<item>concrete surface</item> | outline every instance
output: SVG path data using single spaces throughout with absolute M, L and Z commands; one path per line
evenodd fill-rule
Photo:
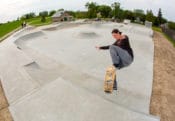
M 148 116 L 131 111 L 125 109 L 119 106 L 109 102 L 91 93 L 89 93 L 68 81 L 64 79 L 58 78 L 57 80 L 50 83 L 45 86 L 44 86 L 29 97 L 27 97 L 9 108 L 14 116 L 14 120 L 19 121 L 74 121 L 112 121 L 116 120 L 123 121 L 156 121 L 158 120 L 153 117 L 148 117 Z M 38 108 L 33 108 L 36 107 Z
M 116 120 L 125 121 L 138 121 L 143 120 L 148 121 L 158 121 L 159 119 L 153 116 L 149 115 L 149 109 L 153 77 L 153 55 L 154 51 L 152 39 L 152 30 L 143 26 L 132 24 L 124 25 L 124 24 L 105 22 L 94 22 L 90 24 L 80 21 L 79 22 L 75 22 L 51 25 L 42 27 L 23 30 L 16 33 L 12 36 L 8 38 L 0 44 L 0 58 L 2 62 L 0 64 L 1 71 L 0 72 L 1 78 L 7 98 L 10 104 L 10 110 L 15 121 L 32 121 L 48 120 L 56 121 L 60 120 L 64 121 L 71 120 L 91 120 L 102 121 L 107 119 L 112 121 Z M 106 67 L 112 64 L 110 58 L 109 51 L 98 50 L 94 49 L 96 45 L 105 45 L 112 44 L 114 40 L 111 35 L 111 30 L 114 28 L 118 28 L 125 34 L 129 36 L 131 45 L 133 49 L 135 58 L 133 64 L 126 68 L 117 71 L 118 91 L 111 94 L 107 94 L 103 92 L 103 83 Z

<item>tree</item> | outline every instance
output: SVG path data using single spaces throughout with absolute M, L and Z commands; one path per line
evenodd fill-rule
M 160 7 L 159 9 L 157 18 L 158 20 L 158 25 L 162 24 L 162 12 Z
M 153 25 L 155 26 L 159 26 L 158 18 L 155 16 L 154 15 L 154 20 Z
M 78 18 L 87 18 L 87 12 L 81 11 L 76 11 L 75 13 L 75 17 Z
M 41 22 L 46 22 L 46 20 L 45 16 L 41 16 Z
M 48 16 L 48 11 L 43 11 L 39 13 L 39 16 L 46 16 L 44 17 Z
M 88 18 L 96 18 L 97 16 L 97 3 L 93 2 L 87 2 L 85 6 L 88 10 Z
M 113 9 L 113 14 L 114 18 L 119 18 L 120 16 L 119 17 L 120 11 L 120 3 L 119 2 L 115 2 L 111 5 Z
M 166 18 L 162 18 L 161 22 L 162 20 L 162 24 L 164 24 L 168 22 Z
M 100 13 L 103 18 L 105 18 L 109 17 L 112 10 L 110 6 L 104 5 L 100 5 L 100 7 L 99 5 L 97 9 L 98 13 Z
M 59 11 L 64 11 L 64 9 L 62 8 L 60 9 L 57 10 Z
M 124 19 L 125 19 L 125 11 L 122 9 L 120 9 L 119 12 L 119 17 L 118 17 L 120 21 Z
M 126 19 L 130 19 L 128 20 L 134 21 L 135 17 L 134 19 L 134 13 L 132 11 L 126 10 L 124 12 L 124 18 Z
M 152 22 L 153 24 L 154 20 L 154 16 L 152 10 L 147 10 L 146 19 L 148 21 Z
M 134 14 L 136 21 L 138 19 L 143 22 L 145 21 L 145 17 L 146 17 L 143 10 L 141 9 L 136 9 L 134 10 Z
M 30 19 L 36 17 L 35 13 L 31 12 L 32 13 L 28 13 L 22 16 L 21 19 L 22 20 L 26 19 Z
M 53 10 L 49 12 L 49 16 L 53 16 L 56 12 L 57 11 Z
M 74 17 L 76 16 L 74 11 L 67 11 L 65 12 Z
M 48 15 L 48 11 L 42 11 L 44 12 L 40 12 L 39 15 L 40 17 L 41 15 L 41 22 L 46 22 L 46 18 Z
M 135 14 L 139 16 L 139 15 L 144 14 L 144 11 L 141 9 L 135 9 L 134 12 Z

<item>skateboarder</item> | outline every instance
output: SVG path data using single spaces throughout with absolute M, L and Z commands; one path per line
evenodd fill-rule
M 112 35 L 116 40 L 112 45 L 104 46 L 96 46 L 96 48 L 100 50 L 104 50 L 109 49 L 110 51 L 111 59 L 112 57 L 113 67 L 114 65 L 116 69 L 120 69 L 129 65 L 133 62 L 133 57 L 134 59 L 132 48 L 130 46 L 129 39 L 127 35 L 122 35 L 122 31 L 121 33 L 118 29 L 114 29 L 113 31 L 112 29 Z
M 112 59 L 113 65 L 116 69 L 120 69 L 130 65 L 133 61 L 133 57 L 134 59 L 132 48 L 130 46 L 129 40 L 128 36 L 124 35 L 122 35 L 122 31 L 121 33 L 118 29 L 114 29 L 113 31 L 112 29 L 112 35 L 116 40 L 112 45 L 104 46 L 96 46 L 97 49 L 102 50 L 108 49 L 110 50 L 110 54 Z M 117 90 L 117 82 L 115 78 L 115 80 L 111 79 L 114 81 L 113 85 L 113 89 L 116 90 Z M 105 77 L 105 82 L 108 82 L 110 80 L 106 80 L 107 78 L 106 79 Z M 106 75 L 107 77 L 109 76 L 107 72 Z M 108 89 L 106 88 L 105 88 L 105 91 L 107 90 L 108 92 Z M 108 83 L 105 83 L 105 86 L 106 87 L 106 85 Z M 110 91 L 111 89 L 109 87 Z

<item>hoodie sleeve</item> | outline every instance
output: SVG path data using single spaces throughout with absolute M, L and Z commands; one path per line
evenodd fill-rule
M 99 48 L 105 50 L 109 49 L 110 45 L 106 45 L 108 46 L 102 46 Z M 117 47 L 117 41 L 112 44 L 112 45 L 116 45 Z
M 101 46 L 100 49 L 106 50 L 107 48 L 108 50 L 110 45 L 106 46 Z

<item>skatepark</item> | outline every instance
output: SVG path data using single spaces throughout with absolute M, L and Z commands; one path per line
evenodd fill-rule
M 152 40 L 153 31 L 147 27 L 135 24 L 127 24 L 108 22 L 92 22 L 76 21 L 74 22 L 54 24 L 35 28 L 33 27 L 28 27 L 15 33 L 0 44 L 0 59 L 1 61 L 0 66 L 1 70 L 0 75 L 5 94 L 10 105 L 9 109 L 13 117 L 14 121 L 98 121 L 159 121 L 159 118 L 149 114 L 150 101 L 152 89 L 153 73 L 153 62 L 154 48 Z M 103 84 L 106 68 L 112 64 L 111 58 L 108 50 L 99 50 L 95 49 L 95 45 L 110 45 L 115 41 L 111 35 L 111 29 L 117 28 L 125 34 L 129 36 L 131 46 L 134 52 L 134 62 L 128 67 L 117 71 L 118 90 L 113 92 L 112 94 L 106 94 L 103 90 Z

